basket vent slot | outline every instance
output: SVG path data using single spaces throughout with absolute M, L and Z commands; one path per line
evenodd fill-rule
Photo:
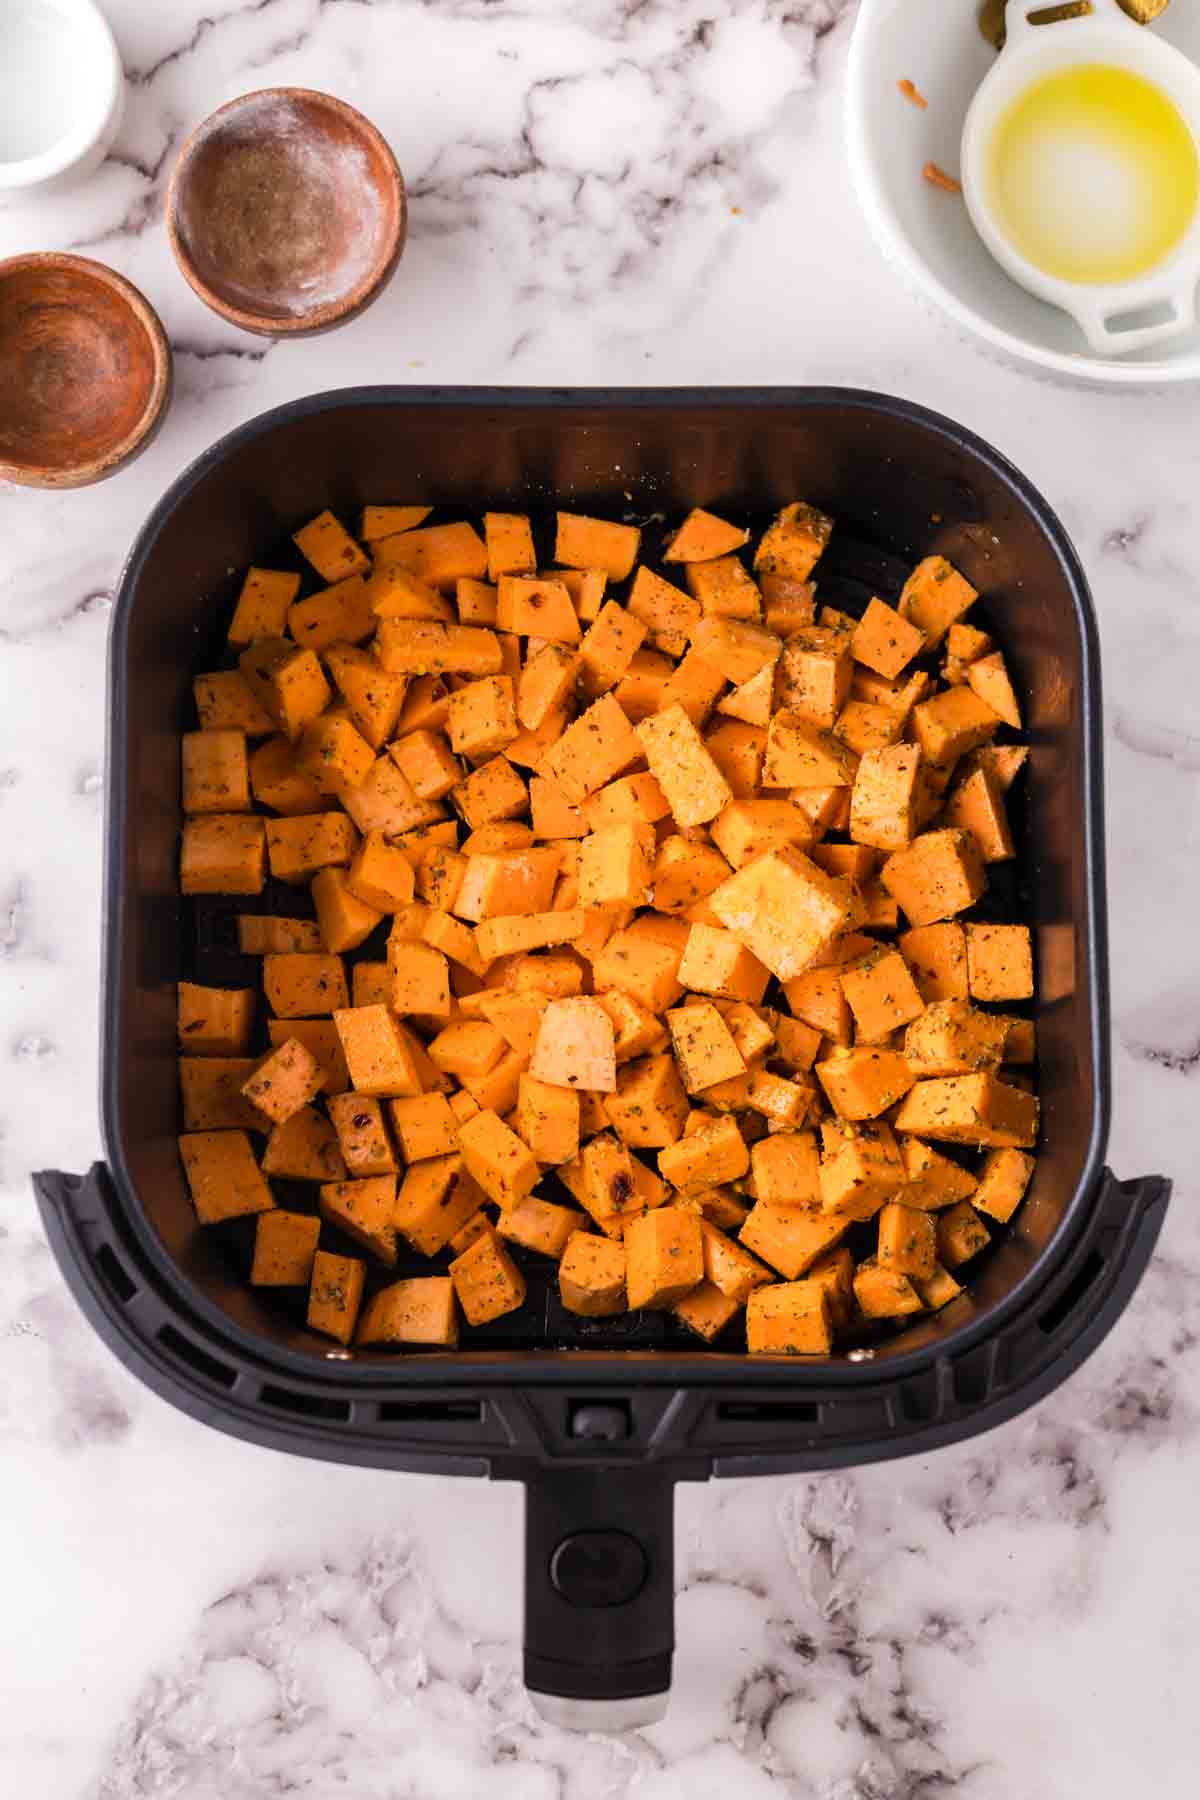
M 377 1412 L 380 1423 L 410 1424 L 483 1423 L 483 1402 L 463 1400 L 458 1401 L 442 1401 L 382 1402 Z
M 1081 1268 L 1050 1307 L 1038 1319 L 1039 1329 L 1046 1335 L 1052 1334 L 1071 1314 L 1105 1268 L 1105 1259 L 1098 1251 L 1092 1250 Z
M 95 1260 L 111 1290 L 122 1304 L 128 1304 L 139 1290 L 110 1246 L 102 1243 L 96 1250 Z
M 305 1417 L 329 1420 L 348 1421 L 351 1416 L 351 1405 L 346 1401 L 264 1383 L 260 1390 L 260 1399 L 264 1404 Z
M 821 1417 L 821 1406 L 815 1403 L 793 1401 L 781 1402 L 760 1402 L 722 1401 L 717 1404 L 716 1413 L 719 1421 L 768 1425 L 775 1424 L 819 1424 Z
M 206 1352 L 186 1338 L 170 1324 L 163 1324 L 156 1335 L 159 1343 L 196 1372 L 228 1389 L 232 1389 L 237 1380 L 237 1371 Z

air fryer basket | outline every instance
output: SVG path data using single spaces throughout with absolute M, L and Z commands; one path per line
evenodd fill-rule
M 1055 1387 L 1105 1336 L 1133 1294 L 1160 1230 L 1170 1185 L 1157 1176 L 1122 1185 L 1104 1168 L 1109 1086 L 1098 665 L 1094 621 L 1083 574 L 1057 519 L 1017 472 L 978 439 L 923 409 L 873 394 L 823 389 L 582 392 L 379 388 L 339 391 L 278 408 L 230 434 L 179 477 L 140 533 L 120 583 L 111 636 L 102 1104 L 108 1161 L 82 1178 L 50 1173 L 35 1178 L 47 1234 L 70 1285 L 101 1336 L 144 1381 L 195 1417 L 253 1441 L 335 1461 L 522 1480 L 527 1484 L 526 1679 L 544 1707 L 574 1722 L 631 1724 L 652 1716 L 669 1686 L 672 1645 L 672 1496 L 675 1480 L 854 1465 L 956 1442 L 1007 1419 Z M 690 1347 L 659 1319 L 634 1318 L 617 1350 L 562 1313 L 544 1277 L 525 1312 L 454 1354 L 397 1356 L 336 1350 L 246 1287 L 237 1258 L 197 1226 L 176 1154 L 175 983 L 181 975 L 244 980 L 236 965 L 223 977 L 221 930 L 182 908 L 178 893 L 179 735 L 189 721 L 191 675 L 218 663 L 239 570 L 269 557 L 297 524 L 327 505 L 349 517 L 365 502 L 423 500 L 476 514 L 486 506 L 677 516 L 694 504 L 761 518 L 796 496 L 832 512 L 839 526 L 823 567 L 827 596 L 855 610 L 921 556 L 941 551 L 979 586 L 1024 698 L 1031 750 L 1020 882 L 1038 956 L 1037 1040 L 1044 1127 L 1032 1192 L 964 1297 L 853 1359 L 758 1359 Z

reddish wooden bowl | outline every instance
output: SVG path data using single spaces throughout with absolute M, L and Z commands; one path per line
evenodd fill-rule
M 356 316 L 376 298 L 392 276 L 404 248 L 408 216 L 403 179 L 391 149 L 375 127 L 348 104 L 320 92 L 292 87 L 259 90 L 234 99 L 208 117 L 185 144 L 171 179 L 167 201 L 167 230 L 179 266 L 190 287 L 217 313 L 245 330 L 268 336 L 299 336 L 325 331 Z
M 161 420 L 171 387 L 171 354 L 160 319 L 138 289 L 114 271 L 88 258 L 43 252 L 0 261 L 0 478 L 34 487 L 65 488 L 87 485 L 113 474 L 147 445 Z

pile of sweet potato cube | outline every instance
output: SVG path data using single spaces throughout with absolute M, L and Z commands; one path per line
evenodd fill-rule
M 702 1341 L 764 1353 L 825 1354 L 872 1323 L 941 1308 L 961 1293 L 960 1272 L 1018 1208 L 1031 1175 L 1038 1127 L 1032 1020 L 1005 1009 L 1034 995 L 1029 928 L 977 912 L 991 866 L 1015 855 L 1004 796 L 1024 763 L 1018 704 L 1002 652 L 967 618 L 976 591 L 939 555 L 915 568 L 894 605 L 873 597 L 859 618 L 817 602 L 814 577 L 834 524 L 811 505 L 788 504 L 759 538 L 703 509 L 691 512 L 649 566 L 638 526 L 559 511 L 539 556 L 527 516 L 428 524 L 429 507 L 366 507 L 358 541 L 327 511 L 294 537 L 323 586 L 301 598 L 298 572 L 250 569 L 229 627 L 230 666 L 194 680 L 199 727 L 183 737 L 183 894 L 249 896 L 295 888 L 294 916 L 247 909 L 236 920 L 241 953 L 262 958 L 260 991 L 179 984 L 183 1164 L 203 1224 L 254 1214 L 253 1284 L 306 1289 L 309 1326 L 347 1344 L 439 1347 L 524 1305 L 529 1257 L 555 1259 L 562 1306 L 589 1320 L 658 1307 Z M 310 1184 L 311 1204 L 277 1205 L 271 1178 Z M 440 1259 L 430 1273 L 394 1279 L 401 1250 Z

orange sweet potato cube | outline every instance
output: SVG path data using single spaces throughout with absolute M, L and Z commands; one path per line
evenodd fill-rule
M 424 728 L 406 734 L 388 746 L 388 754 L 417 799 L 433 801 L 443 799 L 462 780 L 462 770 L 440 731 Z M 471 684 L 464 692 L 470 693 L 475 684 Z
M 681 706 L 675 704 L 644 720 L 636 728 L 637 736 L 677 823 L 682 827 L 700 824 L 715 817 L 734 796 L 691 720 Z
M 830 876 L 793 845 L 774 847 L 740 869 L 710 896 L 710 906 L 723 925 L 740 938 L 763 965 L 782 981 L 799 974 L 850 924 L 856 907 L 849 882 Z
M 586 1217 L 582 1212 L 528 1195 L 500 1216 L 496 1229 L 499 1235 L 536 1253 L 560 1259 L 572 1235 L 586 1228 Z
M 613 695 L 605 694 L 572 723 L 543 758 L 539 772 L 553 780 L 570 801 L 577 804 L 642 758 L 642 744 Z
M 407 677 L 386 673 L 371 652 L 340 641 L 325 646 L 323 656 L 331 678 L 360 733 L 376 751 L 381 750 L 396 730 L 408 686 Z
M 884 1266 L 872 1258 L 858 1264 L 853 1281 L 854 1296 L 860 1311 L 866 1318 L 888 1318 L 904 1316 L 921 1311 L 923 1305 L 920 1295 L 905 1273 Z
M 698 1215 L 680 1206 L 665 1206 L 646 1213 L 631 1223 L 624 1236 L 627 1261 L 626 1286 L 630 1310 L 670 1307 L 705 1278 L 702 1228 Z
M 440 1093 L 429 1093 L 423 1095 L 394 1099 L 388 1104 L 392 1125 L 404 1160 L 409 1164 L 452 1153 L 457 1143 L 458 1122 L 445 1095 Z
M 423 522 L 433 509 L 427 505 L 368 505 L 363 508 L 359 535 L 366 543 L 409 531 Z
M 894 852 L 884 863 L 880 879 L 913 926 L 922 926 L 945 920 L 975 904 L 986 888 L 987 876 L 973 839 L 961 831 L 947 829 L 924 832 L 907 849 Z
M 316 1216 L 277 1209 L 257 1216 L 250 1284 L 258 1286 L 307 1286 L 310 1282 L 320 1229 L 320 1221 Z
M 680 1138 L 688 1111 L 688 1103 L 673 1059 L 670 1055 L 654 1054 L 628 1063 L 617 1072 L 616 1092 L 606 1095 L 605 1113 L 621 1140 L 631 1147 L 659 1149 L 676 1142 Z
M 202 730 L 183 734 L 181 742 L 182 768 L 182 805 L 186 814 L 230 814 L 248 811 L 250 807 L 250 791 L 245 732 L 240 730 Z
M 933 1311 L 940 1310 L 963 1292 L 961 1284 L 939 1263 L 935 1261 L 933 1276 L 915 1280 L 914 1285 L 925 1307 Z
M 528 792 L 524 781 L 508 759 L 498 755 L 474 770 L 466 780 L 454 788 L 452 796 L 453 804 L 473 832 L 491 822 L 515 818 L 528 809 Z
M 833 530 L 833 520 L 806 502 L 796 501 L 784 507 L 761 539 L 755 554 L 754 563 L 756 571 L 803 582 L 807 580 L 828 543 Z
M 398 1163 L 388 1137 L 381 1106 L 375 1098 L 356 1093 L 331 1095 L 327 1103 L 331 1121 L 336 1132 L 341 1155 L 349 1175 L 356 1178 L 397 1173 Z
M 347 866 L 352 860 L 359 838 L 352 821 L 342 813 L 318 812 L 299 816 L 266 820 L 266 847 L 272 876 L 278 880 L 295 883 L 308 880 L 324 866 Z
M 740 1179 L 750 1168 L 750 1152 L 733 1116 L 727 1114 L 704 1122 L 699 1127 L 659 1150 L 658 1160 L 659 1174 L 672 1186 L 686 1193 Z
M 454 692 L 450 698 L 447 725 L 451 748 L 454 753 L 475 760 L 496 754 L 517 736 L 518 730 L 515 708 L 513 681 L 506 675 L 481 678 Z
M 309 1327 L 347 1346 L 353 1338 L 365 1284 L 365 1266 L 361 1260 L 318 1250 L 314 1257 L 306 1320 Z
M 335 1011 L 334 1020 L 342 1045 L 352 1084 L 356 1092 L 378 1097 L 411 1096 L 421 1093 L 422 1086 L 410 1042 L 388 1007 L 376 1004 L 357 1008 L 341 1008 Z
M 256 698 L 240 670 L 235 669 L 199 675 L 193 680 L 193 694 L 200 726 L 204 730 L 240 730 L 249 737 L 265 735 L 275 729 L 271 717 Z
M 976 1178 L 964 1168 L 936 1151 L 922 1139 L 906 1136 L 900 1138 L 900 1149 L 905 1172 L 904 1204 L 933 1212 L 972 1196 L 977 1188 Z
M 955 784 L 942 812 L 946 825 L 966 831 L 973 839 L 984 863 L 1010 860 L 1015 851 L 1003 798 L 994 779 L 985 768 L 979 766 Z
M 972 1197 L 975 1208 L 1000 1223 L 1008 1223 L 1023 1199 L 1035 1167 L 1035 1158 L 1014 1147 L 989 1150 L 984 1159 L 977 1187 Z
M 361 575 L 351 575 L 292 605 L 288 612 L 287 629 L 294 640 L 305 648 L 319 652 L 336 643 L 359 643 L 371 636 L 377 626 L 367 585 Z
M 724 857 L 710 845 L 692 841 L 677 834 L 663 839 L 658 848 L 653 874 L 654 905 L 661 913 L 683 912 L 708 896 L 729 876 L 730 868 Z
M 857 1046 L 852 1050 L 841 1050 L 834 1056 L 816 1064 L 815 1072 L 831 1105 L 840 1118 L 857 1121 L 877 1118 L 907 1094 L 916 1079 L 904 1056 L 892 1050 Z
M 858 763 L 856 753 L 832 733 L 792 710 L 780 709 L 770 718 L 762 775 L 763 785 L 774 788 L 805 789 L 829 787 L 849 787 L 855 782 Z
M 980 1011 L 961 999 L 934 1002 L 907 1027 L 903 1052 L 917 1076 L 945 1076 L 968 1073 L 983 1068 L 996 1068 L 1002 1060 L 1008 1028 L 1002 1019 Z
M 564 1308 L 582 1317 L 604 1317 L 613 1316 L 626 1310 L 626 1249 L 622 1242 L 577 1231 L 569 1239 L 563 1252 L 559 1269 L 559 1290 Z
M 264 1212 L 274 1207 L 275 1202 L 268 1184 L 261 1173 L 248 1136 L 243 1130 L 186 1132 L 178 1140 L 180 1153 L 196 1213 L 201 1224 L 217 1223 L 231 1218 Z
M 898 946 L 910 968 L 922 998 L 928 1004 L 945 999 L 966 999 L 968 991 L 965 930 L 958 922 L 948 921 L 913 929 L 901 935 Z
M 968 687 L 950 687 L 914 706 L 911 718 L 912 731 L 926 761 L 936 767 L 949 767 L 965 754 L 990 740 L 1001 722 L 997 714 Z
M 536 557 L 528 515 L 494 512 L 484 514 L 484 532 L 487 551 L 487 575 L 489 582 L 495 583 L 501 575 L 531 573 L 536 567 Z
M 903 589 L 898 607 L 901 617 L 919 628 L 925 635 L 927 647 L 936 648 L 951 626 L 963 616 L 977 598 L 977 590 L 939 554 L 924 559 L 913 571 Z
M 690 1093 L 697 1093 L 745 1072 L 746 1064 L 720 1013 L 710 1003 L 687 1005 L 669 1012 L 665 1018 L 671 1034 L 673 1050 L 685 1088 Z
M 543 1012 L 529 1072 L 540 1081 L 550 1085 L 610 1093 L 616 1090 L 615 1036 L 612 1019 L 596 999 L 588 997 L 568 997 L 549 1000 Z
M 632 571 L 640 546 L 640 531 L 638 527 L 561 511 L 556 516 L 555 562 L 570 568 L 603 570 L 612 581 L 624 581 Z
M 414 894 L 413 866 L 403 851 L 390 844 L 382 832 L 374 831 L 367 834 L 360 845 L 345 877 L 345 885 L 351 895 L 378 915 L 395 912 L 399 907 L 412 901 Z
M 330 510 L 325 509 L 294 534 L 292 539 L 306 559 L 326 581 L 334 581 L 346 575 L 363 572 L 371 568 L 370 559 L 345 529 Z
M 563 794 L 551 780 L 536 775 L 531 778 L 529 786 L 530 808 L 535 838 L 549 840 L 577 839 L 587 836 L 589 826 L 583 812 Z
M 986 1226 L 969 1200 L 964 1200 L 938 1214 L 936 1225 L 936 1254 L 938 1260 L 949 1268 L 957 1268 L 972 1258 L 990 1242 L 990 1236 Z
M 789 800 L 762 796 L 732 800 L 711 823 L 711 837 L 722 855 L 733 868 L 739 869 L 774 846 L 790 844 L 806 851 L 812 847 L 814 834 L 812 824 L 804 812 Z
M 448 1154 L 413 1163 L 406 1171 L 397 1194 L 394 1215 L 397 1230 L 418 1252 L 430 1256 L 439 1254 L 481 1206 L 484 1196 L 466 1169 L 464 1158 L 458 1154 Z
M 921 754 L 917 745 L 897 744 L 865 751 L 855 774 L 850 801 L 849 832 L 855 843 L 893 852 L 907 849 L 917 833 L 921 799 Z
M 914 1281 L 932 1279 L 937 1262 L 935 1221 L 931 1214 L 896 1201 L 889 1201 L 879 1213 L 878 1261 L 882 1267 L 905 1275 Z
M 629 593 L 628 608 L 629 614 L 647 627 L 649 644 L 673 657 L 681 657 L 685 652 L 689 638 L 702 616 L 702 609 L 697 600 L 642 565 L 637 570 Z M 642 652 L 631 664 L 631 672 L 640 665 L 645 676 L 651 675 L 653 667 Z M 662 672 L 669 679 L 670 665 Z M 647 706 L 648 711 L 656 710 L 656 706 Z
M 721 1293 L 741 1305 L 745 1304 L 751 1292 L 756 1288 L 770 1283 L 774 1278 L 772 1271 L 747 1250 L 706 1219 L 701 1218 L 702 1251 L 705 1279 Z
M 180 862 L 180 883 L 183 894 L 257 894 L 263 890 L 266 872 L 266 843 L 263 819 L 244 813 L 214 813 L 185 819 Z
M 688 564 L 685 570 L 688 587 L 705 615 L 739 619 L 757 620 L 762 614 L 762 598 L 759 588 L 737 556 L 730 555 L 699 564 Z
M 357 1335 L 357 1342 L 365 1344 L 383 1343 L 452 1349 L 458 1343 L 458 1326 L 454 1287 L 449 1277 L 420 1277 L 397 1281 L 374 1295 L 364 1311 Z
M 489 1229 L 478 1236 L 472 1244 L 451 1262 L 449 1271 L 458 1302 L 469 1324 L 479 1326 L 516 1310 L 525 1302 L 526 1285 L 523 1275 L 494 1231 Z
M 924 646 L 924 633 L 919 627 L 877 598 L 872 598 L 853 632 L 852 647 L 855 660 L 888 679 L 893 681 Z
M 647 626 L 618 603 L 611 601 L 604 604 L 583 638 L 580 647 L 580 659 L 583 685 L 588 693 L 597 696 L 617 686 L 647 634 Z
M 855 1019 L 859 1041 L 869 1042 L 880 1038 L 918 1018 L 923 1009 L 923 1003 L 906 963 L 897 950 L 884 949 L 854 963 L 844 966 L 841 973 L 842 988 Z
M 549 641 L 527 655 L 516 686 L 516 712 L 519 724 L 528 730 L 536 730 L 546 719 L 568 703 L 573 693 L 580 666 L 580 655 L 561 642 Z
M 180 1048 L 186 1054 L 196 1056 L 236 1056 L 247 1050 L 254 1021 L 256 996 L 254 989 L 223 989 L 182 981 L 177 984 L 177 1025 Z
M 324 1077 L 319 1065 L 308 1049 L 294 1037 L 274 1050 L 261 1062 L 243 1085 L 242 1092 L 273 1124 L 281 1124 L 305 1107 L 323 1089 Z
M 870 751 L 893 746 L 900 739 L 903 729 L 903 721 L 890 708 L 851 697 L 839 714 L 833 729 L 835 735 L 860 757 Z
M 467 1171 L 489 1199 L 505 1210 L 531 1192 L 540 1177 L 538 1164 L 529 1148 L 504 1122 L 495 1111 L 486 1108 L 460 1125 L 458 1133 L 459 1146 Z
M 630 820 L 602 828 L 584 839 L 579 858 L 579 899 L 582 907 L 620 909 L 642 906 L 646 901 L 653 876 L 655 841 L 653 826 L 644 821 Z
M 388 564 L 405 568 L 422 580 L 436 587 L 452 589 L 460 578 L 483 579 L 487 573 L 487 554 L 485 544 L 473 528 L 464 521 L 419 529 L 405 529 L 402 534 L 389 536 L 376 550 L 377 567 Z
M 1007 724 L 1018 731 L 1021 727 L 1020 711 L 1003 655 L 997 651 L 972 660 L 966 670 L 966 680 L 975 695 Z
M 750 1152 L 756 1198 L 771 1205 L 790 1206 L 814 1204 L 820 1201 L 819 1158 L 814 1134 L 806 1129 L 771 1134 L 754 1144 Z
M 678 706 L 697 729 L 704 724 L 715 702 L 727 684 L 727 679 L 721 668 L 692 647 L 683 657 L 664 686 L 659 705 L 659 712 Z
M 730 1000 L 756 1003 L 761 1000 L 769 977 L 769 971 L 732 932 L 698 923 L 692 925 L 679 969 L 679 979 L 686 989 Z
M 568 590 L 556 576 L 505 575 L 498 580 L 497 625 L 502 632 L 574 645 L 580 642 L 581 627 Z
M 790 1281 L 804 1275 L 844 1237 L 852 1222 L 848 1215 L 827 1214 L 813 1204 L 787 1204 L 759 1198 L 740 1232 L 740 1242 Z
M 239 668 L 255 697 L 286 737 L 293 742 L 299 739 L 304 729 L 324 711 L 331 698 L 331 692 L 315 652 L 306 648 L 298 648 L 287 639 L 273 639 L 250 645 L 239 657 Z
M 731 554 L 745 545 L 749 538 L 749 531 L 733 525 L 702 508 L 693 508 L 671 539 L 663 553 L 665 561 L 682 563 L 710 561 L 718 557 Z
M 329 799 L 300 768 L 298 762 L 298 747 L 281 734 L 271 737 L 251 754 L 248 760 L 250 785 L 255 801 L 290 818 L 322 813 L 329 807 Z
M 876 1137 L 861 1136 L 841 1138 L 840 1147 L 823 1159 L 820 1169 L 820 1188 L 823 1212 L 858 1221 L 870 1219 L 906 1185 L 904 1167 L 892 1134 L 888 1131 Z
M 844 633 L 819 626 L 808 626 L 794 632 L 785 640 L 777 676 L 778 703 L 799 719 L 824 730 L 831 730 L 849 697 L 853 670 L 853 658 L 849 640 Z
M 300 576 L 293 572 L 262 569 L 251 566 L 245 576 L 228 633 L 228 642 L 236 648 L 242 648 L 258 640 L 283 637 L 288 611 L 300 586 Z
M 342 953 L 358 948 L 374 930 L 384 916 L 382 912 L 367 904 L 350 890 L 346 871 L 338 867 L 325 867 L 312 878 L 311 891 L 323 943 L 329 952 Z
M 669 1309 L 674 1318 L 706 1343 L 713 1343 L 741 1310 L 738 1302 L 720 1291 L 715 1285 L 706 1280 L 700 1283 Z
M 389 938 L 388 963 L 392 981 L 391 1006 L 398 1014 L 448 1018 L 451 1010 L 449 967 L 445 954 L 428 944 L 401 942 Z
M 751 1354 L 770 1355 L 828 1355 L 833 1344 L 831 1303 L 825 1284 L 811 1279 L 776 1284 L 756 1290 L 749 1298 L 747 1306 L 747 1346 Z
M 985 1001 L 1011 1001 L 1031 998 L 1034 990 L 1031 932 L 1026 925 L 973 924 L 966 925 L 966 950 L 968 985 L 972 998 Z
M 323 1184 L 319 1190 L 319 1204 L 322 1216 L 387 1265 L 394 1265 L 397 1258 L 396 1203 L 396 1179 L 394 1174 Z
M 572 1161 L 579 1153 L 580 1129 L 580 1106 L 578 1093 L 572 1089 L 547 1083 L 528 1073 L 522 1073 L 519 1084 L 517 1130 L 539 1163 L 558 1164 Z
M 922 1080 L 907 1093 L 895 1121 L 896 1130 L 947 1142 L 990 1147 L 1032 1148 L 1036 1140 L 1039 1115 L 1037 1098 L 1017 1087 L 1004 1083 L 990 1072 Z
M 264 991 L 273 1012 L 280 1019 L 302 1019 L 330 1015 L 336 1008 L 346 1006 L 348 997 L 344 965 L 339 955 L 284 952 L 264 955 L 262 977 Z

